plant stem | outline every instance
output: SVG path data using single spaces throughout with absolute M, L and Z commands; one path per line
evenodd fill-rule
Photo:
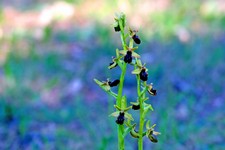
M 141 76 L 137 75 L 137 91 L 139 100 L 140 108 L 140 114 L 139 127 L 139 131 L 138 146 L 138 150 L 143 150 L 143 136 L 142 138 L 143 133 L 144 121 L 145 116 L 144 111 L 144 102 L 143 100 L 145 96 L 145 94 L 143 95 L 141 94 L 140 83 L 140 77 Z
M 144 118 L 144 107 L 142 102 L 140 102 L 140 114 L 139 129 L 139 136 L 140 134 L 138 141 L 138 150 L 143 150 L 143 136 L 142 138 L 143 133 L 144 121 L 145 116 Z
M 118 95 L 116 103 L 117 103 L 117 106 L 121 107 L 126 105 L 127 104 L 122 104 L 122 93 L 124 80 L 126 71 L 126 68 L 127 64 L 125 63 L 123 63 L 122 68 L 122 72 L 120 78 L 120 82 L 118 91 Z M 125 145 L 123 136 L 124 130 L 124 125 L 118 125 L 118 149 L 120 150 L 124 150 L 124 145 Z
M 116 104 L 121 108 L 122 106 L 126 106 L 126 104 L 122 104 L 122 95 L 124 80 L 126 72 L 127 65 L 124 61 L 122 64 L 122 72 L 120 78 L 120 82 L 118 92 Z M 124 150 L 125 148 L 125 144 L 123 136 L 124 130 L 124 125 L 118 125 L 118 149 L 120 150 Z M 124 48 L 126 48 L 125 37 L 124 33 L 124 29 L 121 21 L 119 21 L 119 23 L 121 31 L 121 39 L 123 47 Z

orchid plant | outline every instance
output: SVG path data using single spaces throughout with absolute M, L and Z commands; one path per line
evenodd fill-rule
M 141 44 L 141 40 L 137 34 L 138 31 L 132 29 L 126 25 L 126 19 L 125 14 L 121 13 L 116 15 L 115 19 L 114 28 L 115 32 L 120 32 L 120 36 L 122 44 L 122 50 L 116 49 L 116 56 L 112 60 L 107 69 L 112 69 L 118 66 L 121 70 L 120 79 L 116 79 L 112 81 L 108 79 L 105 81 L 94 80 L 102 89 L 110 95 L 115 98 L 116 101 L 114 106 L 116 110 L 110 116 L 116 117 L 115 124 L 117 124 L 118 130 L 118 150 L 125 150 L 125 137 L 130 134 L 132 137 L 137 139 L 138 143 L 138 150 L 143 150 L 143 138 L 147 137 L 151 142 L 156 143 L 158 142 L 157 137 L 160 133 L 155 131 L 154 129 L 156 125 L 150 125 L 150 120 L 146 121 L 146 116 L 149 111 L 153 111 L 153 108 L 151 104 L 149 104 L 149 99 L 145 93 L 149 93 L 151 97 L 152 96 L 157 96 L 157 91 L 153 87 L 152 83 L 148 84 L 148 70 L 145 64 L 142 63 L 140 55 L 136 52 L 139 47 L 133 45 Z M 127 67 L 134 67 L 133 71 L 130 73 L 136 76 L 137 88 L 137 99 L 129 104 L 127 102 L 127 96 L 123 94 L 125 75 L 127 71 Z M 134 111 L 134 113 L 139 113 L 139 121 L 134 120 L 130 111 Z M 111 89 L 115 86 L 118 86 L 118 90 L 116 93 Z M 126 43 L 129 39 L 129 45 Z M 139 128 L 136 129 L 137 123 Z

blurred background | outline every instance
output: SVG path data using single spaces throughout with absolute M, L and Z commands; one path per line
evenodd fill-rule
M 225 4 L 224 0 L 140 0 L 107 1 L 99 0 L 66 0 L 62 1 L 46 0 L 1 0 L 0 5 L 0 149 L 7 149 L 14 150 L 23 149 L 36 150 L 41 149 L 52 150 L 56 149 L 79 150 L 117 150 L 117 133 L 115 118 L 108 117 L 114 110 L 113 105 L 116 101 L 110 97 L 93 82 L 93 78 L 106 81 L 106 78 L 117 79 L 120 74 L 119 67 L 108 71 L 107 67 L 115 53 L 115 48 L 121 48 L 119 33 L 115 33 L 112 25 L 114 21 L 114 13 L 123 11 L 127 16 L 127 22 L 134 29 L 139 29 L 138 34 L 142 41 L 138 51 L 149 70 L 149 82 L 153 83 L 158 92 L 157 97 L 150 97 L 149 103 L 153 105 L 155 111 L 147 116 L 152 122 L 157 124 L 156 130 L 162 133 L 157 144 L 153 144 L 146 137 L 144 141 L 145 149 L 192 150 L 220 150 L 225 149 L 225 71 Z M 128 95 L 128 101 L 136 101 L 136 78 L 130 73 L 133 68 L 129 67 L 126 76 L 124 93 Z M 127 150 L 137 150 L 137 140 L 127 136 L 126 141 Z M 138 120 L 138 115 L 134 115 L 134 119 Z

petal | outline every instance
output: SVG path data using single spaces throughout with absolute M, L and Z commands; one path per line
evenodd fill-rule
M 121 112 L 118 111 L 114 112 L 108 116 L 117 117 L 118 117 L 120 113 Z

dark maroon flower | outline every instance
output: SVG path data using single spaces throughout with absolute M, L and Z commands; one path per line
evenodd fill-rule
M 154 96 L 157 95 L 157 90 L 156 90 L 152 88 L 153 89 L 148 90 L 149 93 Z
M 131 63 L 132 61 L 132 52 L 131 51 L 127 51 L 127 53 L 124 57 L 124 62 L 127 63 Z
M 117 32 L 121 31 L 119 24 L 115 27 L 114 28 L 115 32 Z
M 111 63 L 109 63 L 109 66 L 112 66 L 110 69 L 114 68 L 118 66 L 118 64 L 116 62 L 111 62 Z M 114 66 L 112 66 L 113 64 Z M 115 64 L 115 65 L 114 64 Z
M 124 112 L 120 112 L 119 116 L 117 118 L 116 123 L 122 125 L 123 124 L 125 119 L 124 114 Z
M 135 110 L 139 110 L 140 109 L 140 105 L 132 105 L 132 109 Z
M 121 81 L 117 79 L 111 82 L 110 80 L 108 83 L 110 87 L 117 86 L 120 82 Z
M 143 81 L 147 81 L 148 79 L 148 74 L 145 69 L 142 69 L 140 73 L 140 79 Z
M 139 38 L 135 33 L 132 37 L 134 41 L 136 44 L 140 44 L 141 42 L 140 38 Z
M 156 143 L 158 142 L 157 137 L 153 134 L 149 135 L 148 138 L 149 138 L 151 142 Z

